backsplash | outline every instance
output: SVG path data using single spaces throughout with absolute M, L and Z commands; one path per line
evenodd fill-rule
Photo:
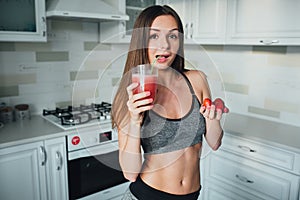
M 258 117 L 271 120 L 300 126 L 300 50 L 299 46 L 292 47 L 280 46 L 204 46 L 204 48 L 214 63 L 214 65 L 220 72 L 223 82 L 223 86 L 225 91 L 226 101 L 231 111 L 239 113 Z M 197 63 L 201 66 L 201 59 Z
M 20 103 L 29 103 L 32 114 L 40 114 L 43 108 L 53 109 L 57 106 L 61 107 L 71 104 L 87 104 L 92 102 L 111 101 L 122 72 L 128 49 L 128 44 L 111 45 L 107 44 L 99 44 L 98 25 L 94 23 L 67 21 L 53 21 L 48 27 L 48 43 L 0 42 L 0 103 L 4 102 L 8 105 L 13 106 Z M 187 63 L 190 67 L 202 70 L 207 74 L 213 97 L 221 96 L 225 98 L 229 108 L 233 112 L 244 114 L 300 126 L 300 46 L 277 46 L 227 46 L 217 45 L 205 46 L 187 45 L 185 51 Z

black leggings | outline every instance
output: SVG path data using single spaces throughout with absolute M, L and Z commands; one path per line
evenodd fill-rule
M 197 200 L 200 193 L 201 186 L 200 189 L 198 191 L 191 193 L 183 195 L 177 195 L 164 192 L 151 187 L 142 181 L 142 180 L 139 175 L 137 179 L 135 182 L 134 182 L 130 184 L 129 188 L 132 194 L 139 200 Z

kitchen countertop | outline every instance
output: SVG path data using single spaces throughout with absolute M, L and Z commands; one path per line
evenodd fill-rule
M 226 114 L 224 126 L 225 134 L 227 133 L 236 135 L 255 140 L 262 140 L 268 143 L 286 146 L 300 151 L 300 127 L 290 125 L 266 120 L 244 115 L 234 113 Z M 23 144 L 52 138 L 65 136 L 69 132 L 62 129 L 45 120 L 42 116 L 37 115 L 32 117 L 31 120 L 17 121 L 7 124 L 5 124 L 3 128 L 0 128 L 0 148 L 3 148 L 15 145 Z
M 225 118 L 224 129 L 225 133 L 230 133 L 239 136 L 255 140 L 259 140 L 271 144 L 283 145 L 294 149 L 300 152 L 300 127 L 272 121 L 244 115 L 233 113 L 229 113 Z
M 54 125 L 45 119 L 41 116 L 37 115 L 33 115 L 30 120 L 16 121 L 14 121 L 10 123 L 4 124 L 4 127 L 0 128 L 0 149 L 6 147 L 43 140 L 46 139 L 63 136 L 66 134 L 64 130 Z

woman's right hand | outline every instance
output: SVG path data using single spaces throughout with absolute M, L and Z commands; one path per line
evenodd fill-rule
M 153 104 L 150 104 L 154 101 L 153 100 L 152 98 L 145 98 L 151 95 L 149 91 L 142 92 L 137 94 L 133 94 L 133 90 L 138 87 L 139 84 L 137 83 L 132 83 L 127 87 L 127 91 L 129 99 L 128 98 L 127 105 L 131 118 L 131 120 L 134 122 L 141 123 L 142 119 L 142 113 L 153 108 Z

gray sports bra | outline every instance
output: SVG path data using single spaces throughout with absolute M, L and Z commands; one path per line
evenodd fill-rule
M 152 154 L 165 153 L 183 149 L 187 147 L 192 146 L 198 143 L 202 142 L 202 136 L 206 131 L 206 127 L 205 118 L 199 113 L 200 104 L 196 95 L 195 94 L 191 84 L 185 75 L 183 75 L 190 89 L 192 96 L 192 104 L 190 109 L 188 113 L 183 117 L 179 119 L 171 119 L 165 118 L 150 110 L 144 113 L 144 118 L 143 123 L 141 129 L 141 142 L 144 153 L 148 154 Z

